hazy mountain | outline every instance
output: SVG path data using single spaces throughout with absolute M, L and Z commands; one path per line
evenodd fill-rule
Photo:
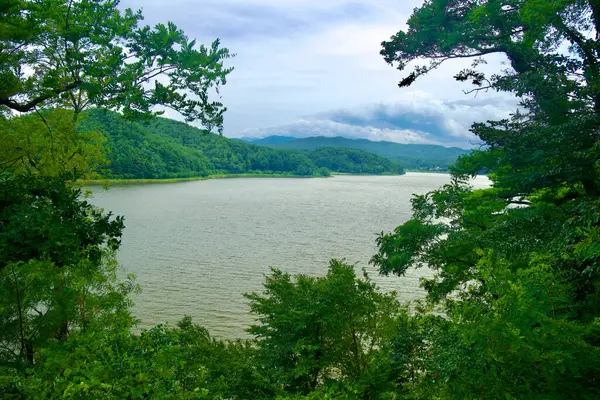
M 341 137 L 325 137 L 321 136 L 304 138 L 284 137 L 289 140 L 282 140 L 282 136 L 270 136 L 259 140 L 252 141 L 253 144 L 269 147 L 302 150 L 312 150 L 325 147 L 337 147 L 363 150 L 374 153 L 397 162 L 409 169 L 419 169 L 445 170 L 456 161 L 459 156 L 468 154 L 470 150 L 454 147 L 446 147 L 438 145 L 418 144 L 405 144 L 382 141 L 373 141 L 365 139 L 352 139 Z
M 255 138 L 243 137 L 239 139 L 245 141 L 255 144 L 260 144 L 281 143 L 285 143 L 297 140 L 298 138 L 288 136 L 284 136 L 274 135 L 273 136 L 269 136 L 265 138 Z

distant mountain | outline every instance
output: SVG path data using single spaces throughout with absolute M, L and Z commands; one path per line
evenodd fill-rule
M 256 144 L 276 144 L 287 143 L 293 141 L 298 140 L 298 138 L 286 136 L 272 135 L 274 136 L 269 136 L 265 138 L 250 138 L 244 137 L 239 139 Z
M 263 139 L 252 141 L 253 144 L 275 148 L 283 148 L 307 151 L 327 147 L 348 148 L 368 151 L 397 162 L 407 169 L 426 170 L 447 170 L 450 165 L 454 164 L 458 157 L 469 153 L 471 151 L 456 147 L 446 147 L 438 145 L 418 144 L 405 144 L 383 141 L 376 142 L 365 139 L 352 139 L 341 137 L 319 137 L 297 138 L 285 137 L 289 140 L 282 140 L 280 136 L 271 136 Z

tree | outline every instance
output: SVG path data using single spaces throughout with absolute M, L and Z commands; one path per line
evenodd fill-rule
M 227 49 L 219 48 L 219 40 L 214 41 L 210 47 L 199 46 L 172 23 L 140 27 L 141 13 L 130 10 L 120 11 L 116 0 L 64 0 L 58 1 L 4 0 L 2 6 L 4 12 L 0 20 L 0 76 L 3 83 L 0 87 L 0 106 L 20 112 L 28 112 L 41 107 L 60 106 L 72 107 L 76 116 L 89 105 L 103 106 L 121 111 L 128 115 L 150 115 L 152 107 L 159 105 L 173 109 L 184 115 L 187 120 L 198 120 L 209 130 L 216 128 L 221 132 L 224 107 L 220 102 L 209 100 L 213 91 L 218 92 L 219 86 L 226 83 L 226 77 L 233 70 L 222 63 L 232 56 Z
M 127 311 L 131 304 L 127 294 L 136 288 L 130 280 L 120 284 L 116 276 L 116 263 L 112 255 L 119 248 L 124 219 L 104 214 L 81 198 L 81 190 L 68 186 L 61 177 L 17 177 L 10 180 L 4 180 L 0 186 L 0 218 L 2 225 L 0 238 L 0 361 L 19 367 L 24 361 L 33 366 L 37 349 L 44 346 L 52 339 L 64 340 L 72 329 L 106 328 L 116 325 L 129 327 L 133 320 Z
M 273 371 L 274 383 L 283 385 L 288 393 L 307 394 L 314 390 L 323 382 L 339 380 L 351 384 L 367 398 L 375 398 L 377 393 L 391 387 L 385 387 L 387 379 L 379 379 L 387 372 L 379 370 L 378 358 L 384 354 L 386 340 L 394 330 L 394 315 L 398 308 L 394 294 L 381 294 L 373 283 L 366 277 L 362 280 L 356 277 L 353 266 L 334 260 L 330 264 L 327 276 L 318 278 L 301 275 L 293 277 L 278 270 L 272 270 L 272 275 L 267 278 L 264 293 L 246 295 L 250 302 L 251 311 L 258 316 L 260 323 L 248 329 L 257 339 L 266 367 Z
M 231 70 L 222 63 L 232 55 L 215 41 L 209 48 L 198 46 L 173 24 L 139 27 L 142 13 L 118 10 L 118 0 L 0 0 L 0 166 L 0 387 L 3 398 L 43 397 L 88 398 L 105 397 L 138 397 L 156 392 L 160 398 L 206 398 L 202 365 L 194 364 L 194 372 L 181 367 L 191 359 L 179 360 L 179 334 L 158 329 L 141 338 L 129 332 L 135 321 L 128 311 L 132 303 L 129 294 L 137 289 L 131 276 L 123 281 L 117 278 L 117 263 L 113 254 L 119 249 L 124 219 L 107 214 L 88 203 L 82 191 L 67 182 L 95 169 L 102 161 L 101 136 L 78 126 L 80 113 L 89 106 L 96 105 L 121 111 L 127 116 L 149 116 L 157 113 L 153 106 L 169 107 L 181 112 L 188 120 L 198 120 L 209 130 L 222 130 L 223 104 L 209 99 L 224 83 Z M 182 335 L 194 342 L 187 347 L 211 348 L 212 340 L 188 321 L 181 326 Z M 161 376 L 147 385 L 148 370 Z M 232 352 L 244 353 L 247 348 L 231 346 Z M 225 354 L 224 346 L 216 346 L 215 352 Z M 15 117 L 14 112 L 26 113 Z M 214 353 L 213 359 L 223 358 Z
M 598 57 L 600 49 L 600 4 L 596 1 L 458 1 L 430 0 L 414 12 L 408 23 L 408 30 L 383 43 L 382 53 L 389 63 L 397 63 L 401 70 L 418 58 L 430 59 L 429 65 L 419 66 L 399 84 L 404 87 L 450 58 L 474 58 L 473 67 L 457 74 L 455 79 L 475 83 L 475 90 L 491 89 L 513 93 L 522 99 L 522 109 L 506 120 L 475 124 L 471 130 L 484 141 L 484 148 L 461 158 L 453 168 L 452 184 L 413 199 L 413 218 L 389 234 L 382 234 L 378 240 L 379 251 L 371 260 L 384 273 L 404 274 L 409 267 L 429 266 L 434 275 L 423 282 L 431 308 L 445 316 L 427 329 L 416 353 L 424 366 L 414 393 L 423 398 L 595 398 L 600 387 L 598 376 L 600 293 L 600 250 L 594 244 L 600 233 L 600 165 L 599 82 Z M 476 69 L 484 55 L 502 52 L 513 68 L 487 77 Z M 493 188 L 473 191 L 467 180 L 481 170 L 488 170 Z
M 454 77 L 460 81 L 471 81 L 477 90 L 491 89 L 513 93 L 522 98 L 524 108 L 530 112 L 524 115 L 518 113 L 510 120 L 474 125 L 473 130 L 493 151 L 486 160 L 486 167 L 505 172 L 496 185 L 515 195 L 551 185 L 582 185 L 588 194 L 597 195 L 599 191 L 597 174 L 599 151 L 600 75 L 600 4 L 595 0 L 525 0 L 513 1 L 493 0 L 481 2 L 462 0 L 429 0 L 409 18 L 407 32 L 400 31 L 383 44 L 382 54 L 387 62 L 403 70 L 413 61 L 423 58 L 431 60 L 429 64 L 419 66 L 399 83 L 401 87 L 408 86 L 421 76 L 451 59 L 474 58 L 473 67 L 462 71 Z M 513 68 L 488 76 L 476 69 L 486 60 L 480 57 L 495 53 L 504 54 Z M 518 172 L 528 169 L 527 180 Z M 569 53 L 562 50 L 569 46 Z M 481 161 L 473 167 L 481 167 Z

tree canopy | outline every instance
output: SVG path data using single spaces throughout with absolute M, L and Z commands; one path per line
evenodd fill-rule
M 227 49 L 219 47 L 219 40 L 215 40 L 210 46 L 198 45 L 173 23 L 159 24 L 153 27 L 139 25 L 142 15 L 140 11 L 135 12 L 130 9 L 119 10 L 119 1 L 69 0 L 56 1 L 2 0 L 0 23 L 0 81 L 0 106 L 20 112 L 28 112 L 40 107 L 69 106 L 77 114 L 89 105 L 102 106 L 121 111 L 128 115 L 147 115 L 156 111 L 152 108 L 159 105 L 177 110 L 189 120 L 199 120 L 208 130 L 221 129 L 225 108 L 221 102 L 211 100 L 211 95 L 219 89 L 232 69 L 224 66 L 224 61 L 232 56 Z
M 407 30 L 399 32 L 383 44 L 382 54 L 387 62 L 403 70 L 412 62 L 424 58 L 430 60 L 429 64 L 415 66 L 413 72 L 400 82 L 400 86 L 408 86 L 418 78 L 448 60 L 458 58 L 473 58 L 473 67 L 460 72 L 454 77 L 461 81 L 472 81 L 476 90 L 489 89 L 513 93 L 522 99 L 523 111 L 509 120 L 475 124 L 473 130 L 493 151 L 478 156 L 477 168 L 483 164 L 505 173 L 495 180 L 495 186 L 505 188 L 515 195 L 550 186 L 581 184 L 589 195 L 598 195 L 597 164 L 600 149 L 597 144 L 600 107 L 600 30 L 600 4 L 595 0 L 536 1 L 523 0 L 509 2 L 500 0 L 478 1 L 462 1 L 430 0 L 416 10 L 409 20 Z M 493 53 L 502 54 L 508 59 L 512 68 L 487 76 L 476 68 L 486 61 L 482 56 Z M 530 170 L 528 174 L 519 174 L 526 169 Z
M 474 58 L 473 67 L 457 74 L 454 78 L 475 84 L 475 90 L 488 89 L 513 93 L 521 99 L 521 109 L 508 119 L 475 124 L 471 130 L 486 144 L 484 148 L 461 158 L 453 168 L 453 182 L 437 191 L 413 198 L 413 218 L 390 233 L 378 238 L 379 251 L 372 259 L 382 273 L 403 275 L 409 268 L 426 266 L 433 270 L 433 276 L 422 281 L 428 293 L 428 307 L 445 315 L 432 321 L 430 316 L 419 316 L 427 326 L 418 353 L 425 371 L 415 389 L 424 398 L 596 398 L 600 385 L 597 375 L 600 284 L 599 251 L 595 243 L 599 236 L 600 130 L 598 108 L 600 74 L 598 70 L 600 5 L 597 1 L 458 1 L 431 0 L 413 12 L 407 28 L 383 43 L 382 55 L 401 70 L 417 59 L 428 59 L 431 63 L 417 66 L 399 85 L 403 87 L 452 58 Z M 503 53 L 513 67 L 488 77 L 477 70 L 485 54 Z M 482 169 L 488 170 L 494 187 L 483 190 L 471 190 L 467 179 Z

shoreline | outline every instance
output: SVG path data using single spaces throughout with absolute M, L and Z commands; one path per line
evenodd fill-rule
M 144 184 L 164 184 L 211 180 L 215 179 L 256 178 L 271 178 L 314 179 L 333 178 L 336 176 L 402 176 L 406 174 L 356 174 L 335 172 L 331 172 L 331 176 L 306 176 L 279 174 L 218 174 L 201 177 L 173 178 L 160 178 L 154 179 L 150 178 L 128 179 L 91 179 L 77 180 L 76 183 L 85 186 L 129 185 Z M 407 170 L 404 172 L 415 173 L 447 174 L 450 172 L 440 171 L 423 171 Z
M 217 174 L 201 177 L 173 178 L 158 178 L 154 179 L 150 178 L 128 179 L 91 179 L 77 180 L 76 183 L 86 186 L 124 185 L 145 184 L 162 184 L 177 183 L 197 181 L 203 181 L 215 179 L 253 178 L 287 178 L 300 179 L 323 178 L 330 178 L 334 175 L 328 176 L 304 176 L 296 175 L 274 174 Z

